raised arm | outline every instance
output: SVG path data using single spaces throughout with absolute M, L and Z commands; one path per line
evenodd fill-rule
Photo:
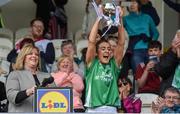
M 118 42 L 117 46 L 114 51 L 114 57 L 118 66 L 120 66 L 123 56 L 124 47 L 125 41 L 125 34 L 123 25 L 122 16 L 123 14 L 121 9 L 120 13 L 121 11 L 120 15 L 120 19 L 121 25 L 118 26 Z
M 169 77 L 174 71 L 175 73 L 175 70 L 179 63 L 180 58 L 178 58 L 177 52 L 179 48 L 180 50 L 180 41 L 179 37 L 176 41 L 175 39 L 177 38 L 175 37 L 172 43 L 172 46 L 166 53 L 162 55 L 159 63 L 155 65 L 155 72 L 159 75 L 164 79 L 170 78 Z
M 98 32 L 99 22 L 100 24 L 100 19 L 99 18 L 97 19 L 96 20 L 93 26 L 89 36 L 88 45 L 86 56 L 86 62 L 88 66 L 89 66 L 89 65 L 94 58 L 96 54 L 96 36 Z

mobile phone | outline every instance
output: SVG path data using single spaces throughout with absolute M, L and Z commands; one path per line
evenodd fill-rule
M 156 63 L 158 62 L 158 57 L 156 56 L 149 56 L 149 61 L 152 61 Z
M 128 2 L 122 1 L 121 4 L 121 6 L 128 7 L 130 7 L 132 3 L 133 2 Z

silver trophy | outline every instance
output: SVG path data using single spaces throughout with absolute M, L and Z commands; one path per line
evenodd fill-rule
M 102 38 L 106 33 L 109 34 L 113 34 L 117 32 L 118 30 L 117 26 L 120 25 L 119 16 L 120 14 L 119 9 L 120 7 L 115 4 L 117 3 L 113 2 L 112 3 L 110 2 L 105 3 L 102 7 L 102 5 L 98 6 L 96 4 L 94 1 L 94 0 L 93 1 L 92 3 L 94 7 L 97 14 L 98 18 L 105 20 L 106 24 L 107 25 L 103 28 L 102 32 L 103 30 L 103 33 Z M 100 12 L 99 8 L 103 8 L 103 12 L 104 13 Z
M 112 24 L 113 24 L 115 17 L 115 6 L 111 3 L 106 3 L 104 9 L 104 16 L 105 14 L 108 18 L 107 22 L 107 26 L 111 25 Z

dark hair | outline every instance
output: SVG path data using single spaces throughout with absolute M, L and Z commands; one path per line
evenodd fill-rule
M 45 29 L 45 23 L 43 19 L 41 18 L 36 18 L 32 20 L 31 19 L 30 26 L 32 27 L 35 21 L 39 21 L 42 22 L 43 26 L 44 26 L 43 35 L 45 35 L 46 31 L 45 32 L 46 27 Z
M 121 80 L 124 85 L 129 84 L 131 86 L 130 93 L 131 95 L 133 92 L 133 85 L 130 79 L 128 78 L 119 78 L 119 80 Z M 119 82 L 118 81 L 118 83 L 119 83 Z
M 138 3 L 138 11 L 141 11 L 142 4 L 141 4 L 140 0 L 126 0 L 129 1 L 134 1 Z M 129 8 L 126 9 L 129 11 Z
M 62 50 L 64 46 L 71 44 L 75 50 L 75 46 L 72 40 L 64 40 L 63 42 L 62 40 L 61 48 L 61 52 L 64 52 Z
M 101 37 L 103 35 L 102 31 L 99 29 L 98 28 L 98 33 Z
M 162 49 L 162 45 L 161 42 L 157 41 L 150 41 L 148 45 L 148 49 L 153 48 L 159 48 L 161 50 Z
M 107 39 L 109 42 L 111 40 L 116 42 L 117 44 L 118 40 L 118 37 L 116 36 L 109 35 Z
M 41 21 L 43 24 L 44 27 L 44 20 L 41 18 L 36 18 L 30 21 L 30 26 L 32 27 L 35 21 Z
M 22 49 L 24 45 L 28 43 L 28 44 L 32 44 L 34 47 L 34 43 L 33 39 L 29 38 L 24 38 L 20 43 L 20 49 Z
M 97 34 L 101 35 L 100 36 L 100 37 L 104 38 L 102 37 L 103 33 L 99 28 Z M 87 37 L 89 40 L 90 33 L 89 33 Z
M 68 0 L 54 0 L 54 1 L 56 5 L 56 6 L 60 6 L 60 7 L 65 5 L 66 3 L 67 5 Z
M 84 63 L 86 58 L 87 47 L 86 47 L 82 49 L 81 52 L 82 56 L 81 57 L 81 59 Z
M 163 97 L 165 97 L 165 95 L 167 92 L 168 91 L 173 93 L 177 93 L 180 97 L 180 91 L 176 88 L 172 86 L 166 89 L 165 90 L 163 93 Z
M 109 44 L 108 40 L 104 39 L 106 38 L 101 38 L 98 42 L 97 40 L 96 47 L 96 52 L 98 52 L 99 46 L 101 43 L 105 42 Z

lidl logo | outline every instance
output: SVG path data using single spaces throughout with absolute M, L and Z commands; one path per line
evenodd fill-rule
M 68 99 L 61 93 L 60 92 L 52 91 L 53 92 L 48 92 L 46 93 L 42 96 L 38 105 L 39 105 L 40 112 L 68 112 L 68 108 L 69 104 L 68 103 Z

